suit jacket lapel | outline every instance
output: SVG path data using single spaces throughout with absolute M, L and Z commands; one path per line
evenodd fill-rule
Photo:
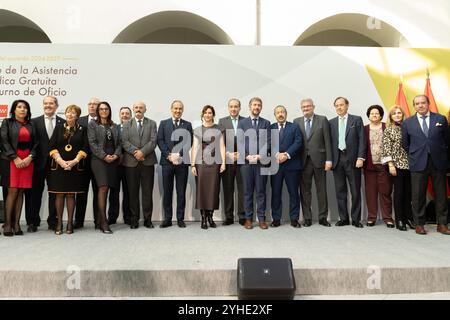
M 352 125 L 354 120 L 352 116 L 348 115 L 346 129 L 345 137 L 347 137 L 348 134 Z M 339 119 L 338 120 L 339 122 Z
M 436 116 L 435 114 L 431 113 L 430 114 L 428 135 L 430 137 L 432 132 L 431 132 L 436 126 L 437 121 Z
M 308 141 L 309 141 L 313 135 L 314 132 L 316 127 L 318 126 L 318 123 L 316 122 L 320 121 L 317 119 L 319 118 L 314 115 L 313 115 L 311 127 L 310 132 L 310 136 L 309 134 Z

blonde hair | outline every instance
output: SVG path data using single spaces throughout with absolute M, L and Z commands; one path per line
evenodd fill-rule
M 393 122 L 392 116 L 397 109 L 401 111 L 403 116 L 402 119 L 402 123 L 406 118 L 406 117 L 405 113 L 401 107 L 397 105 L 393 105 L 389 110 L 388 117 L 388 126 L 396 126 L 397 124 L 394 120 Z

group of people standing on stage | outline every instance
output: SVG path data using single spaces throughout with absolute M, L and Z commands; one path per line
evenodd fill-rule
M 285 183 L 289 197 L 289 224 L 295 228 L 312 226 L 312 179 L 316 186 L 319 224 L 328 227 L 327 171 L 333 171 L 339 217 L 336 226 L 352 225 L 361 229 L 361 176 L 363 172 L 368 213 L 367 226 L 375 226 L 379 204 L 382 218 L 387 227 L 406 231 L 408 226 L 420 234 L 424 234 L 427 183 L 430 176 L 436 196 L 437 232 L 449 235 L 447 210 L 446 175 L 449 168 L 449 129 L 446 117 L 429 111 L 429 99 L 424 94 L 414 97 L 415 115 L 407 118 L 399 105 L 389 109 L 387 124 L 383 122 L 384 110 L 379 104 L 367 108 L 368 125 L 364 126 L 362 118 L 348 113 L 349 101 L 343 97 L 337 97 L 333 103 L 338 116 L 330 120 L 316 113 L 313 99 L 302 99 L 300 106 L 303 116 L 287 122 L 287 109 L 281 105 L 274 107 L 274 123 L 261 117 L 263 101 L 256 97 L 249 101 L 249 117 L 241 117 L 241 102 L 234 98 L 228 101 L 229 115 L 215 122 L 216 111 L 212 105 L 205 105 L 201 111 L 202 126 L 194 129 L 189 121 L 182 118 L 184 106 L 181 100 L 174 100 L 170 107 L 171 117 L 158 124 L 145 116 L 147 109 L 144 102 L 137 102 L 131 107 L 120 108 L 120 124 L 112 121 L 112 109 L 108 102 L 93 98 L 88 103 L 88 115 L 80 118 L 81 110 L 77 105 L 66 106 L 64 119 L 56 115 L 58 100 L 49 95 L 43 99 L 43 115 L 32 119 L 30 106 L 26 100 L 14 100 L 9 116 L 1 125 L 1 173 L 5 211 L 4 236 L 23 235 L 20 220 L 24 198 L 28 232 L 36 232 L 40 224 L 40 210 L 45 182 L 48 186 L 48 227 L 58 235 L 63 234 L 63 213 L 66 206 L 68 216 L 65 231 L 68 235 L 84 225 L 88 191 L 92 182 L 95 227 L 108 234 L 112 233 L 110 226 L 118 220 L 120 185 L 123 192 L 122 208 L 124 222 L 134 229 L 139 227 L 141 202 L 145 228 L 154 228 L 152 221 L 154 176 L 157 163 L 156 146 L 161 152 L 164 221 L 159 227 L 166 228 L 172 226 L 174 184 L 176 191 L 176 216 L 178 228 L 186 227 L 184 220 L 189 168 L 196 181 L 195 208 L 201 212 L 201 229 L 216 228 L 212 213 L 219 208 L 220 183 L 224 192 L 224 225 L 234 224 L 235 196 L 236 192 L 238 222 L 247 229 L 252 229 L 255 215 L 262 230 L 269 227 L 266 217 L 266 188 L 269 177 L 271 185 L 271 228 L 282 225 L 282 188 Z M 351 195 L 351 213 L 348 209 L 348 190 Z M 301 204 L 304 220 L 299 222 Z

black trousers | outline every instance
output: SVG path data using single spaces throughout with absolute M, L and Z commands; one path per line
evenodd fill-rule
M 392 177 L 394 189 L 393 194 L 393 199 L 395 215 L 395 221 L 398 222 L 399 221 L 406 222 L 406 220 L 413 220 L 411 202 L 411 174 L 409 170 L 401 169 L 396 168 L 397 176 Z
M 426 207 L 426 197 L 428 182 L 428 178 L 430 175 L 435 195 L 435 207 L 438 224 L 447 224 L 447 203 L 446 180 L 446 171 L 436 169 L 432 162 L 431 156 L 429 155 L 426 169 L 423 171 L 415 172 L 411 172 L 412 200 L 412 210 L 415 222 L 418 225 L 425 225 L 426 221 L 425 211 Z
M 328 215 L 328 207 L 326 177 L 326 172 L 324 167 L 316 168 L 313 164 L 310 157 L 307 156 L 304 166 L 300 174 L 300 187 L 301 203 L 303 215 L 304 219 L 312 219 L 312 211 L 311 207 L 312 199 L 312 179 L 314 178 L 315 183 L 316 187 L 316 193 L 318 201 L 318 216 L 319 220 L 327 219 Z
M 96 225 L 98 224 L 97 220 L 98 212 L 98 187 L 93 173 L 89 171 L 88 176 L 87 184 L 84 193 L 77 193 L 76 196 L 75 224 L 82 226 L 84 225 L 86 211 L 88 198 L 89 186 L 92 182 L 93 196 L 93 208 L 94 224 Z
M 224 197 L 224 207 L 225 219 L 229 221 L 234 221 L 235 187 L 235 180 L 237 184 L 238 201 L 237 202 L 237 213 L 239 219 L 245 219 L 244 201 L 244 197 L 243 184 L 241 175 L 239 165 L 235 164 L 227 164 L 226 169 L 221 175 L 222 184 Z
M 119 215 L 120 207 L 120 185 L 122 185 L 123 198 L 122 199 L 122 205 L 123 219 L 125 223 L 129 223 L 131 218 L 131 213 L 129 203 L 129 197 L 128 186 L 125 171 L 125 167 L 119 165 L 117 168 L 117 179 L 118 181 L 117 188 L 110 188 L 109 198 L 108 221 L 111 222 L 116 222 Z
M 34 170 L 33 175 L 33 181 L 32 188 L 25 191 L 25 209 L 26 219 L 27 225 L 31 225 L 40 226 L 41 219 L 40 218 L 40 210 L 42 202 L 42 198 L 45 185 L 46 175 L 45 170 Z M 56 218 L 55 197 L 55 193 L 48 193 L 48 215 L 47 222 L 49 227 L 53 227 L 56 226 Z
M 340 220 L 347 221 L 349 220 L 349 215 L 347 205 L 347 196 L 348 192 L 347 187 L 347 179 L 349 184 L 352 202 L 351 212 L 352 222 L 359 222 L 361 219 L 361 169 L 355 167 L 356 161 L 350 161 L 345 153 L 341 151 L 339 160 L 333 171 L 338 208 Z
M 131 213 L 131 224 L 135 225 L 139 223 L 140 215 L 140 206 L 139 189 L 141 189 L 143 217 L 145 221 L 152 221 L 153 202 L 152 198 L 153 194 L 154 176 L 154 165 L 146 166 L 139 162 L 136 167 L 126 167 L 125 172 L 128 185 L 130 209 Z

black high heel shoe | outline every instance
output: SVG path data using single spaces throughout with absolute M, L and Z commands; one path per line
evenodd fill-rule
M 73 225 L 69 225 L 69 223 L 66 228 L 66 234 L 73 234 L 74 231 L 72 230 L 74 230 Z
M 63 233 L 62 228 L 63 230 L 63 225 L 62 224 L 58 225 L 55 229 L 55 235 L 62 235 Z
M 14 235 L 23 236 L 24 233 L 23 232 L 20 228 L 16 231 L 15 229 L 14 231 Z
M 106 227 L 100 227 L 100 231 L 105 234 L 111 234 L 113 233 L 111 229 L 110 230 L 109 225 L 106 225 Z

